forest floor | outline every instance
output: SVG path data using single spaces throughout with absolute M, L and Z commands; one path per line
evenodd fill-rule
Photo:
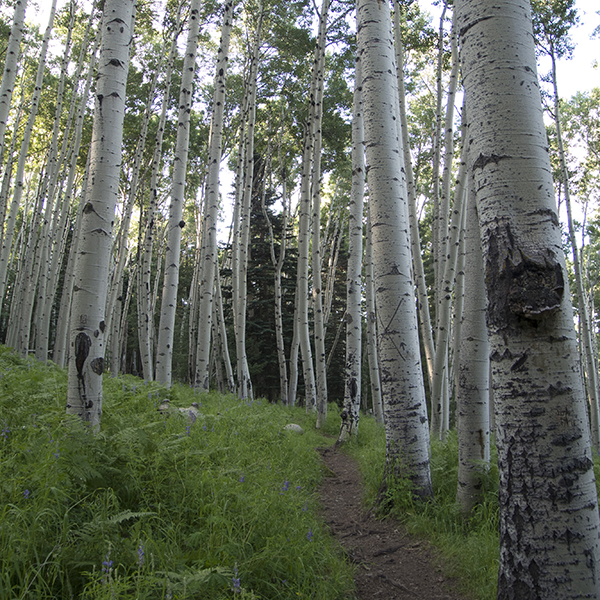
M 325 521 L 332 533 L 340 542 L 348 559 L 356 566 L 355 582 L 356 586 L 356 599 L 361 600 L 469 600 L 457 591 L 457 581 L 444 575 L 441 558 L 427 541 L 410 535 L 400 523 L 391 519 L 380 520 L 364 508 L 361 478 L 356 461 L 345 453 L 337 450 L 333 446 L 319 449 L 326 467 L 326 475 L 319 491 Z

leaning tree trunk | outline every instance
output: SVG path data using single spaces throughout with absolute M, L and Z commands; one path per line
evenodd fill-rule
M 362 276 L 363 207 L 365 182 L 364 145 L 364 128 L 363 124 L 361 62 L 356 60 L 353 116 L 352 127 L 352 176 L 349 223 L 348 262 L 346 282 L 347 301 L 346 314 L 346 353 L 344 407 L 342 414 L 342 426 L 338 441 L 347 441 L 351 435 L 356 435 L 358 431 L 361 399 L 362 327 Z
M 90 182 L 81 221 L 81 238 L 74 268 L 74 283 L 70 325 L 71 359 L 69 363 L 67 413 L 78 416 L 85 422 L 96 428 L 100 426 L 102 407 L 102 374 L 104 369 L 105 309 L 108 279 L 108 271 L 116 204 L 118 199 L 126 87 L 129 62 L 129 51 L 133 29 L 134 0 L 106 0 L 103 14 L 101 47 L 92 138 L 90 152 Z
M 600 524 L 590 436 L 559 222 L 557 213 L 538 82 L 529 2 L 525 0 L 456 0 L 457 21 L 461 38 L 461 59 L 469 124 L 469 165 L 473 173 L 481 234 L 488 301 L 487 319 L 490 338 L 500 484 L 499 499 L 500 549 L 498 599 L 544 598 L 549 599 L 599 598 L 597 566 L 600 559 Z
M 414 286 L 411 274 L 411 257 L 406 185 L 403 175 L 402 144 L 397 126 L 398 100 L 394 45 L 389 7 L 386 3 L 375 3 L 370 0 L 358 0 L 357 7 L 358 56 L 362 63 L 365 141 L 373 245 L 374 279 L 379 330 L 379 355 L 386 430 L 386 471 L 389 478 L 398 475 L 410 478 L 417 496 L 428 497 L 432 495 L 429 461 L 429 432 L 419 343 Z
M 189 28 L 182 73 L 179 101 L 179 112 L 171 191 L 171 202 L 169 218 L 165 267 L 157 347 L 156 372 L 156 381 L 170 387 L 172 380 L 172 365 L 174 333 L 179 277 L 180 251 L 182 230 L 185 224 L 183 220 L 183 207 L 185 200 L 185 190 L 189 145 L 193 82 L 194 80 L 200 25 L 199 20 L 200 0 L 192 0 L 189 18 Z

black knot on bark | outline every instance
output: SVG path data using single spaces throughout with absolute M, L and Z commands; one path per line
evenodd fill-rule
M 551 250 L 524 248 L 512 232 L 509 223 L 500 225 L 488 234 L 488 250 L 486 260 L 486 287 L 488 291 L 488 321 L 491 326 L 502 328 L 507 325 L 512 315 L 535 322 L 555 313 L 559 308 L 563 299 L 565 286 L 563 268 Z

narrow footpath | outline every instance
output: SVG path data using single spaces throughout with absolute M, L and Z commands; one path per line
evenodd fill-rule
M 348 558 L 356 567 L 355 583 L 357 600 L 470 600 L 456 592 L 456 581 L 444 576 L 435 553 L 427 543 L 407 534 L 402 525 L 392 520 L 379 521 L 363 509 L 361 480 L 356 462 L 346 454 L 330 447 L 320 450 L 326 468 L 327 474 L 319 491 L 325 519 L 332 533 L 340 542 Z

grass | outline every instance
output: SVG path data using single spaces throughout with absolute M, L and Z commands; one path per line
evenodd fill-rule
M 328 536 L 319 517 L 315 489 L 322 476 L 316 447 L 323 444 L 323 437 L 314 431 L 314 417 L 297 408 L 291 409 L 211 394 L 199 396 L 184 386 L 168 390 L 132 377 L 106 378 L 102 430 L 97 436 L 65 415 L 66 375 L 61 369 L 19 359 L 5 348 L 0 348 L 0 599 L 99 599 L 134 598 L 143 599 L 308 598 L 332 600 L 352 597 L 352 568 L 347 565 L 337 543 Z M 193 400 L 201 403 L 200 414 L 194 421 L 186 414 L 161 415 L 155 408 L 167 395 L 174 406 L 189 406 Z M 301 424 L 307 433 L 301 437 L 282 429 L 289 421 Z
M 457 578 L 462 591 L 469 596 L 481 600 L 495 600 L 497 579 L 499 547 L 498 542 L 498 478 L 497 469 L 492 467 L 484 484 L 485 500 L 469 518 L 465 518 L 458 509 L 456 502 L 458 459 L 458 444 L 456 434 L 452 432 L 445 443 L 433 441 L 431 452 L 431 466 L 434 500 L 426 503 L 419 502 L 412 496 L 409 482 L 399 481 L 388 487 L 386 502 L 381 503 L 378 510 L 381 517 L 389 516 L 403 523 L 410 533 L 430 540 L 442 555 L 446 574 Z M 348 452 L 358 460 L 365 485 L 365 502 L 371 507 L 375 506 L 383 473 L 385 454 L 385 441 L 383 428 L 377 425 L 372 418 L 362 418 L 358 438 L 347 447 Z M 496 465 L 494 456 L 491 464 Z

